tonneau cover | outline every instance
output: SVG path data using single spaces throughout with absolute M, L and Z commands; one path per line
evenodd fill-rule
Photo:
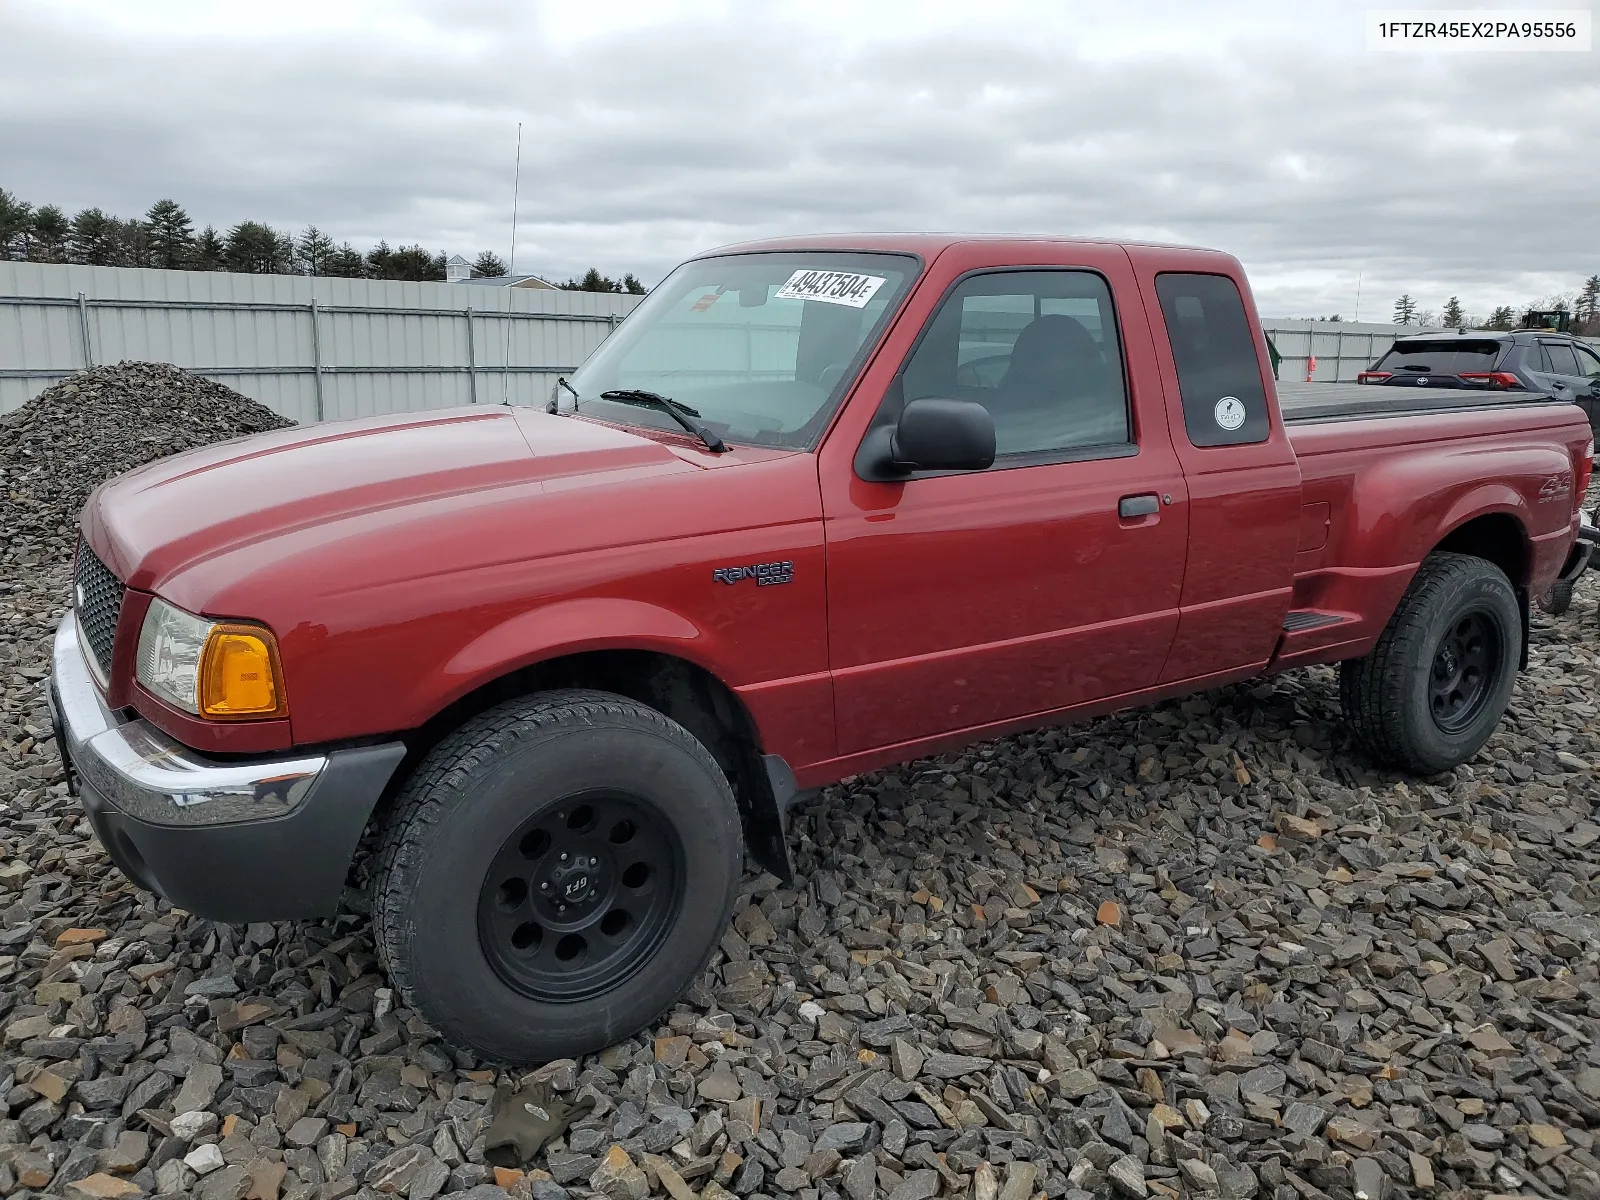
M 1556 403 L 1548 394 L 1535 392 L 1389 386 L 1348 383 L 1310 383 L 1280 382 L 1275 386 L 1285 424 L 1315 421 L 1376 418 L 1458 410 L 1497 409 L 1518 405 Z

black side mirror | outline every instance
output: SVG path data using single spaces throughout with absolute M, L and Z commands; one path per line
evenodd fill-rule
M 974 401 L 940 398 L 923 398 L 906 403 L 897 424 L 877 427 L 864 440 L 855 460 L 857 473 L 863 480 L 882 482 L 898 480 L 916 470 L 975 471 L 990 468 L 996 455 L 996 438 L 993 417 L 983 405 Z

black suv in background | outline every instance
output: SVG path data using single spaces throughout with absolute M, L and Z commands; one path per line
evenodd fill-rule
M 1359 383 L 1370 384 L 1542 392 L 1582 404 L 1590 415 L 1591 425 L 1596 425 L 1596 408 L 1600 401 L 1600 351 L 1569 335 L 1533 330 L 1507 332 L 1463 331 L 1458 334 L 1431 334 L 1399 339 L 1379 360 L 1358 376 Z

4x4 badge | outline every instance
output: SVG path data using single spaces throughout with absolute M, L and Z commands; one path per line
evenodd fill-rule
M 746 579 L 754 579 L 758 586 L 786 584 L 793 580 L 793 561 L 782 561 L 713 569 L 713 580 L 732 585 Z

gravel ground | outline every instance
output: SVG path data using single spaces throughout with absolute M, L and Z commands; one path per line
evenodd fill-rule
M 64 788 L 42 700 L 49 634 L 65 603 L 70 522 L 17 483 L 16 443 L 0 421 L 0 496 L 33 512 L 0 565 L 0 1030 L 0 1194 L 73 1198 L 187 1194 L 206 1200 L 419 1200 L 466 1191 L 472 1199 L 671 1196 L 1019 1200 L 1102 1197 L 1600 1196 L 1600 1016 L 1594 703 L 1597 588 L 1586 581 L 1566 618 L 1537 620 L 1533 658 L 1502 729 L 1473 764 L 1425 782 L 1374 770 L 1349 749 L 1332 670 L 1312 670 L 853 779 L 796 816 L 790 838 L 802 875 L 794 891 L 750 876 L 719 960 L 660 1027 L 581 1062 L 553 1062 L 535 1073 L 598 1107 L 525 1172 L 485 1167 L 481 1150 L 497 1074 L 449 1053 L 396 999 L 379 969 L 358 891 L 335 922 L 226 927 L 199 920 L 135 891 L 112 869 Z M 84 478 L 51 478 L 53 504 L 82 493 L 93 458 L 74 443 L 62 451 Z

